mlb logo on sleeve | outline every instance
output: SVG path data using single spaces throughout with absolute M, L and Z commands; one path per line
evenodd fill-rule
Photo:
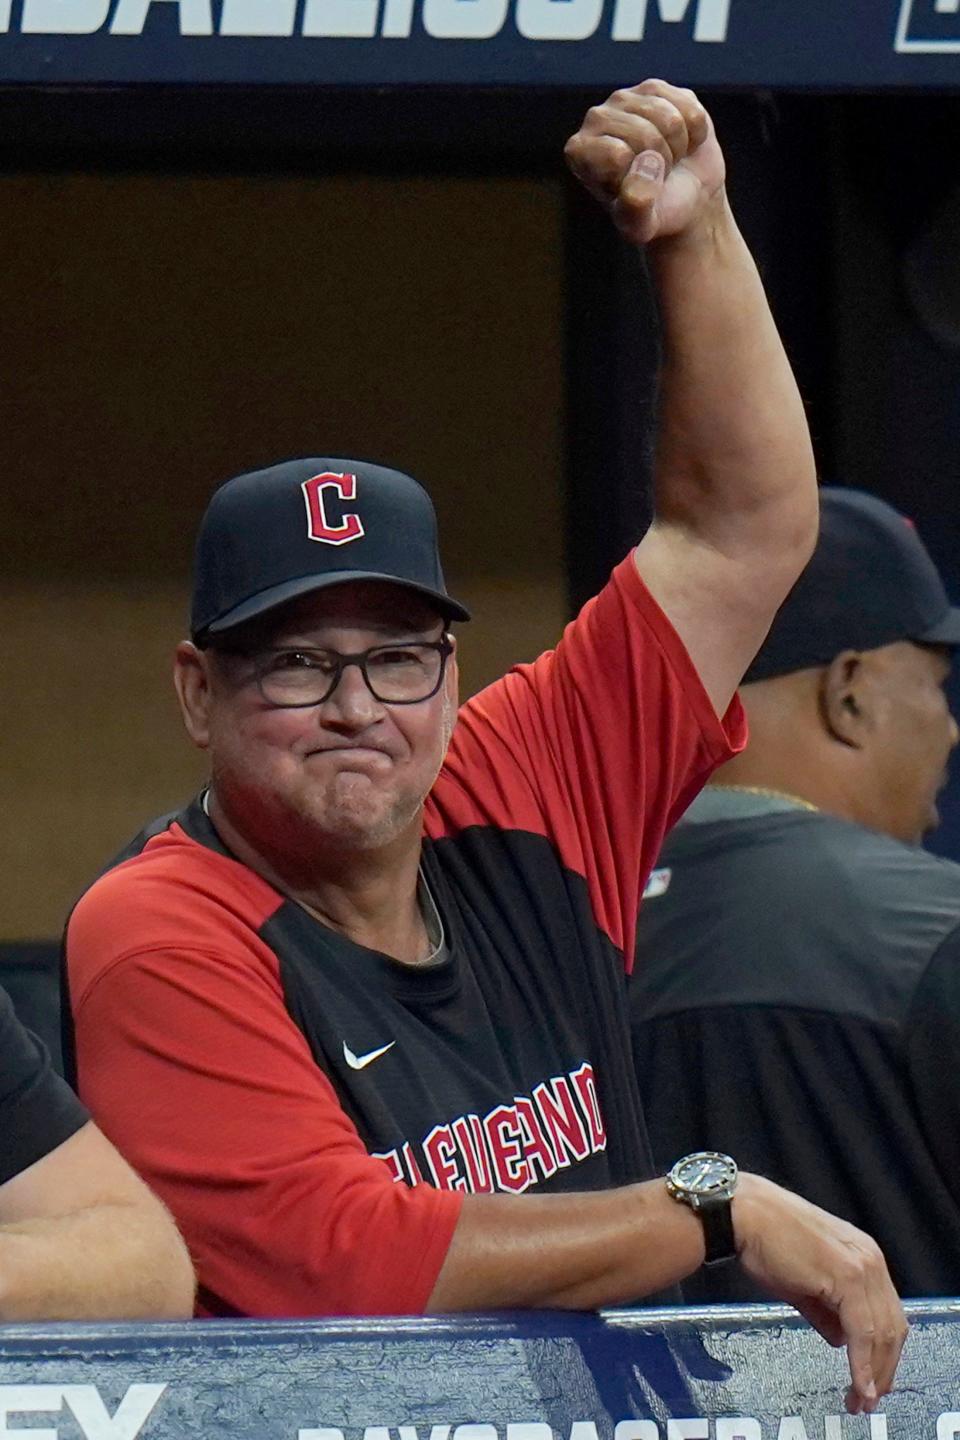
M 647 900 L 657 898 L 665 894 L 670 886 L 673 871 L 669 868 L 660 868 L 652 871 L 643 890 L 642 900 Z

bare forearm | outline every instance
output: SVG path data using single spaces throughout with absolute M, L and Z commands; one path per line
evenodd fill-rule
M 700 1218 L 670 1197 L 662 1179 L 596 1194 L 467 1197 L 448 1254 L 427 1308 L 432 1312 L 507 1307 L 591 1308 L 632 1301 L 684 1278 L 703 1262 L 704 1244 Z M 878 1248 L 867 1236 L 763 1178 L 742 1173 L 731 1211 L 740 1262 L 770 1293 L 791 1299 L 833 1344 L 847 1344 L 853 1381 L 847 1400 L 849 1410 L 871 1409 L 890 1387 L 906 1331 L 904 1317 Z
M 432 1312 L 507 1307 L 591 1308 L 629 1302 L 678 1281 L 695 1270 L 703 1259 L 703 1231 L 697 1216 L 670 1198 L 662 1179 L 613 1191 L 591 1194 L 466 1197 L 453 1241 L 428 1307 Z
M 192 1314 L 194 1281 L 187 1251 L 171 1220 L 152 1197 L 149 1206 L 134 1204 L 100 1204 L 68 1214 L 0 1226 L 0 1321 L 95 1319 L 186 1318 Z
M 803 406 L 754 262 L 722 195 L 699 225 L 687 233 L 654 243 L 648 254 L 657 286 L 662 318 L 664 353 L 656 475 L 657 517 L 705 538 L 720 551 L 734 556 L 752 547 L 751 520 L 762 528 L 765 557 L 773 558 L 779 543 L 787 553 L 813 534 L 816 511 L 815 468 Z

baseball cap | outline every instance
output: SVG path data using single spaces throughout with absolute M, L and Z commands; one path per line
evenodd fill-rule
M 215 492 L 202 519 L 196 547 L 191 623 L 192 638 L 200 644 L 299 596 L 348 581 L 375 580 L 399 585 L 430 600 L 446 620 L 469 620 L 470 612 L 447 593 L 439 559 L 435 511 L 427 492 L 407 474 L 364 461 L 339 458 L 310 458 L 293 460 L 231 479 Z
M 780 609 L 764 644 L 744 677 L 744 684 L 826 664 L 844 650 L 871 650 L 902 640 L 952 647 L 960 645 L 960 610 L 951 605 L 937 568 L 911 522 L 889 504 L 865 492 L 841 487 L 820 488 L 820 533 L 813 556 Z

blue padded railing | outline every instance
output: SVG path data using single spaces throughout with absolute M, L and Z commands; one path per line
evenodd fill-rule
M 960 1302 L 922 1302 L 909 1306 L 912 1324 L 896 1391 L 873 1417 L 845 1415 L 846 1357 L 826 1345 L 792 1311 L 777 1307 L 615 1311 L 597 1316 L 551 1312 L 416 1319 L 309 1322 L 197 1322 L 193 1324 L 0 1326 L 0 1440 L 15 1436 L 38 1440 L 327 1440 L 951 1440 L 960 1435 Z

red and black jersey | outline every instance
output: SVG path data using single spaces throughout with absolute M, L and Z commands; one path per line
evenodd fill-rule
M 86 894 L 72 915 L 66 941 L 80 1089 L 105 1131 L 172 1207 L 197 1262 L 207 1314 L 416 1313 L 430 1297 L 466 1192 L 605 1188 L 652 1174 L 629 1050 L 623 963 L 632 952 L 640 889 L 666 831 L 715 767 L 741 741 L 742 717 L 736 706 L 724 726 L 717 720 L 686 653 L 628 559 L 566 632 L 557 649 L 514 671 L 463 706 L 445 766 L 426 804 L 423 871 L 444 923 L 448 953 L 436 966 L 406 967 L 327 928 L 226 852 L 199 803 L 147 832 Z

